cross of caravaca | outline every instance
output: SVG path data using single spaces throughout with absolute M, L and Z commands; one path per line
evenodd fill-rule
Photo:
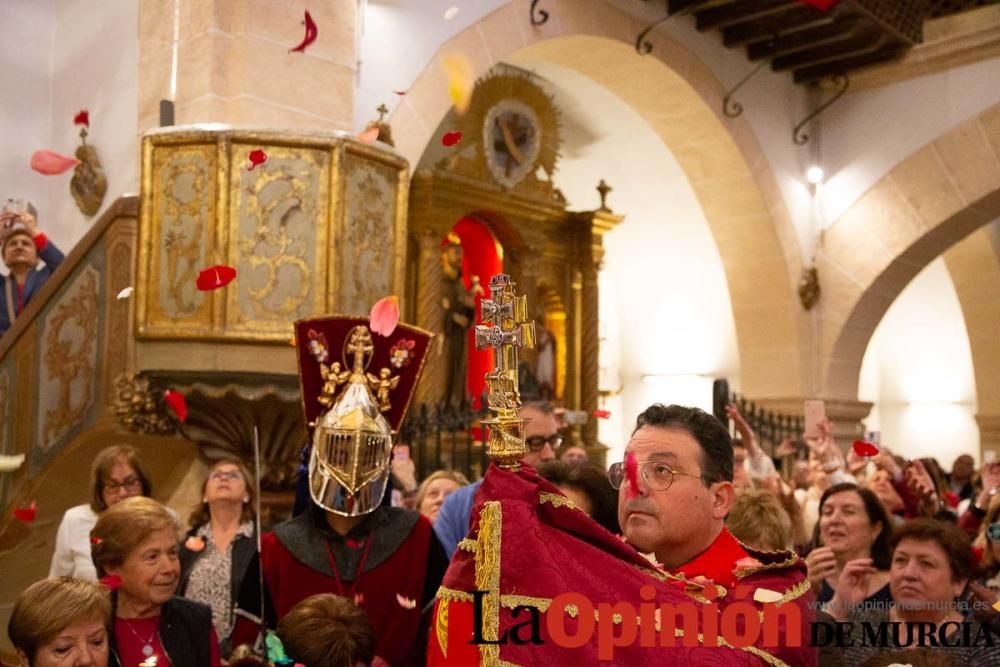
M 486 375 L 488 390 L 488 406 L 493 415 L 482 423 L 488 426 L 487 452 L 492 461 L 503 468 L 516 470 L 526 451 L 523 433 L 524 422 L 518 415 L 520 400 L 518 381 L 518 347 L 533 348 L 535 343 L 534 321 L 528 321 L 526 296 L 515 295 L 515 286 L 507 274 L 497 274 L 490 279 L 490 298 L 481 301 L 482 319 L 489 325 L 477 325 L 475 329 L 476 350 L 492 348 L 494 356 L 494 370 Z

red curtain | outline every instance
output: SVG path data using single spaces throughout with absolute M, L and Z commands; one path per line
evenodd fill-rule
M 463 272 L 467 290 L 471 287 L 471 276 L 478 276 L 484 292 L 476 296 L 475 303 L 477 324 L 481 315 L 480 304 L 481 298 L 489 296 L 488 284 L 492 276 L 503 271 L 503 261 L 498 249 L 498 243 L 489 230 L 482 222 L 470 217 L 465 217 L 458 221 L 451 230 L 460 238 L 463 251 Z M 469 358 L 467 382 L 467 393 L 477 400 L 485 388 L 485 374 L 493 369 L 493 355 L 491 350 L 475 351 L 475 343 L 474 328 L 470 327 L 469 334 Z

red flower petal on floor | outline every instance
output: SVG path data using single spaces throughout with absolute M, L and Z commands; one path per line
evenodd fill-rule
M 237 270 L 233 267 L 225 265 L 217 265 L 205 269 L 199 272 L 196 283 L 199 290 L 204 291 L 208 291 L 220 288 L 229 284 L 237 276 Z
M 358 135 L 358 138 L 361 142 L 371 144 L 375 142 L 378 138 L 379 134 L 379 128 L 376 126 L 367 129 Z
M 381 299 L 375 303 L 370 312 L 369 323 L 372 331 L 386 337 L 390 336 L 397 326 L 400 316 L 398 301 L 397 297 L 393 295 Z
M 34 522 L 37 512 L 37 508 L 36 501 L 32 500 L 30 504 L 26 507 L 20 508 L 14 508 L 13 513 L 14 517 L 23 522 L 29 524 Z
M 612 413 L 608 410 L 596 410 L 592 413 L 594 417 L 600 419 L 609 419 Z
M 261 149 L 256 149 L 249 152 L 248 158 L 252 165 L 246 170 L 253 171 L 258 166 L 266 162 L 268 157 L 265 151 Z
M 625 471 L 629 486 L 629 492 L 631 498 L 639 495 L 638 472 L 638 466 L 636 457 L 633 452 L 629 452 L 625 458 Z
M 111 574 L 105 576 L 99 579 L 99 583 L 112 590 L 114 590 L 120 587 L 122 583 L 120 576 Z
M 73 157 L 66 156 L 47 149 L 41 149 L 36 151 L 32 154 L 30 166 L 35 171 L 44 175 L 59 175 L 80 164 L 80 160 Z
M 179 421 L 183 423 L 187 421 L 188 411 L 186 400 L 183 394 L 172 390 L 166 390 L 163 396 L 166 403 L 174 413 Z
M 75 115 L 73 121 L 75 125 L 83 125 L 89 128 L 89 113 L 87 109 L 82 109 Z
M 445 133 L 442 137 L 441 141 L 444 146 L 449 147 L 453 146 L 457 144 L 461 141 L 462 137 L 462 133 L 458 131 L 452 132 Z
M 304 52 L 306 48 L 316 40 L 318 36 L 318 28 L 307 9 L 304 14 L 305 33 L 302 41 L 295 47 L 289 50 L 289 53 L 296 52 Z
M 853 444 L 853 450 L 855 454 L 861 457 L 873 457 L 879 455 L 879 449 L 875 444 L 860 440 L 855 440 Z

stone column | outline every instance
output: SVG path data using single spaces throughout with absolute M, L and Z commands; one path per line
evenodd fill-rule
M 992 452 L 996 460 L 1000 460 L 1000 416 L 996 415 L 977 415 L 976 420 L 979 427 L 980 435 L 980 462 L 985 461 L 988 452 Z
M 140 133 L 158 126 L 160 99 L 174 100 L 176 125 L 211 122 L 262 126 L 275 129 L 353 130 L 353 93 L 356 62 L 355 46 L 356 0 L 330 0 L 320 3 L 291 0 L 280 2 L 248 2 L 244 0 L 140 0 L 138 122 Z M 318 29 L 318 38 L 302 53 L 289 53 L 305 36 L 304 14 L 307 8 Z
M 418 248 L 416 298 L 415 311 L 417 325 L 436 334 L 431 344 L 430 357 L 424 367 L 424 371 L 417 389 L 416 402 L 437 402 L 443 397 L 439 394 L 444 390 L 444 368 L 439 354 L 443 340 L 442 272 L 440 243 L 443 234 L 429 229 L 425 229 L 416 234 Z

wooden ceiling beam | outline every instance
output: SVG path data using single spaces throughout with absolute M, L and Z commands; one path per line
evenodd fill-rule
M 778 58 L 810 47 L 832 44 L 852 37 L 861 24 L 857 16 L 838 20 L 833 23 L 789 34 L 781 37 L 776 40 L 769 38 L 747 45 L 747 58 L 752 61 L 769 58 Z
M 779 38 L 796 32 L 834 23 L 835 19 L 832 13 L 824 13 L 813 7 L 797 3 L 798 6 L 753 23 L 740 24 L 723 30 L 723 43 L 728 48 L 738 47 L 749 43 L 767 40 L 775 37 Z
M 783 12 L 802 5 L 799 0 L 744 0 L 711 9 L 695 10 L 696 22 L 696 28 L 702 32 L 714 29 L 721 29 L 742 23 L 758 20 L 768 16 Z
M 794 80 L 796 84 L 808 84 L 822 79 L 826 77 L 844 73 L 866 66 L 891 60 L 901 56 L 907 51 L 908 47 L 897 42 L 871 53 L 802 68 L 794 71 Z
M 836 43 L 833 47 L 827 46 L 820 46 L 799 51 L 784 57 L 774 59 L 771 64 L 773 72 L 802 68 L 873 52 L 887 46 L 891 40 L 883 33 L 868 31 L 845 41 Z

